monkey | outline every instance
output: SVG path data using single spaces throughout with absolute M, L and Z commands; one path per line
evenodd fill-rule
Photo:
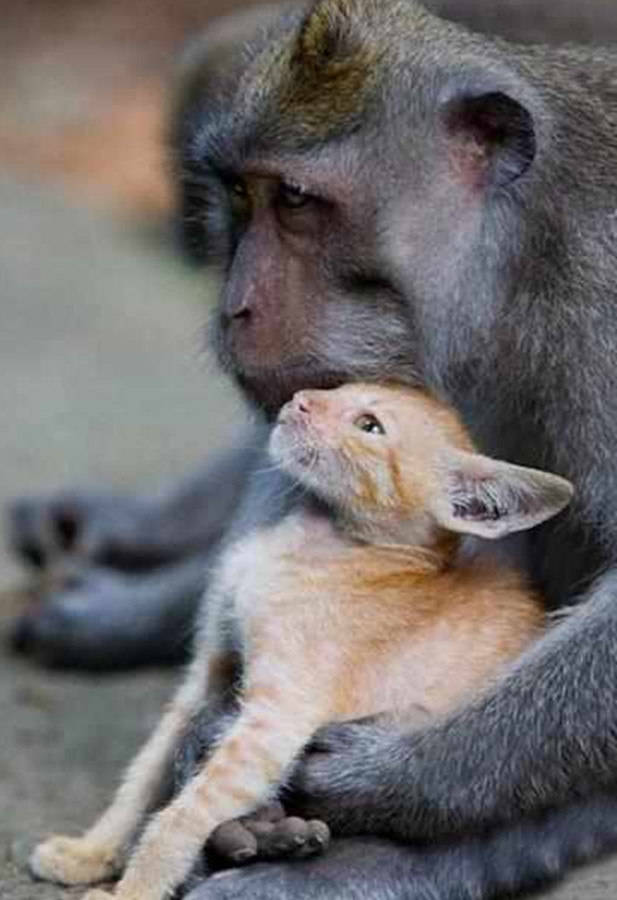
M 387 733 L 363 721 L 322 729 L 293 775 L 286 799 L 290 813 L 325 820 L 342 841 L 322 859 L 237 872 L 194 888 L 190 900 L 232 897 L 335 897 L 343 879 L 352 896 L 458 899 L 521 891 L 558 877 L 571 866 L 617 846 L 617 807 L 614 801 L 614 708 L 613 485 L 610 449 L 616 442 L 612 354 L 617 323 L 612 311 L 614 255 L 616 64 L 610 50 L 513 46 L 443 22 L 415 3 L 355 3 L 319 2 L 256 41 L 214 105 L 186 107 L 181 162 L 187 194 L 206 183 L 202 242 L 220 254 L 225 264 L 218 337 L 221 361 L 268 418 L 299 388 L 334 386 L 340 380 L 392 377 L 440 391 L 460 413 L 483 452 L 561 473 L 581 487 L 569 512 L 529 533 L 525 548 L 528 570 L 553 610 L 576 604 L 576 611 L 529 650 L 487 696 L 419 732 Z M 246 498 L 240 518 L 273 514 L 261 487 Z
M 8 543 L 27 565 L 45 574 L 42 588 L 46 601 L 19 617 L 12 634 L 13 647 L 48 665 L 100 669 L 182 661 L 187 658 L 190 632 L 207 572 L 218 553 L 220 537 L 232 523 L 241 495 L 247 488 L 255 437 L 248 433 L 244 444 L 180 481 L 143 498 L 66 489 L 50 496 L 21 497 L 7 510 Z M 486 0 L 430 0 L 429 7 L 440 14 L 481 32 L 497 34 L 517 41 L 573 42 L 617 41 L 617 17 L 610 3 L 594 0 L 582 5 L 571 0 L 503 0 L 497 5 Z M 196 86 L 213 97 L 226 70 L 234 71 L 245 47 L 258 29 L 275 21 L 282 11 L 292 10 L 295 4 L 282 2 L 247 8 L 224 18 L 196 41 L 180 68 L 171 139 L 177 147 L 183 138 L 179 124 Z M 203 263 L 207 254 L 198 227 L 193 238 L 191 204 L 199 211 L 200 200 L 181 190 L 179 205 L 185 221 L 177 226 L 186 258 Z M 98 614 L 104 604 L 106 616 Z
M 307 490 L 303 500 L 277 524 L 250 533 L 224 550 L 211 590 L 187 681 L 135 763 L 111 807 L 82 839 L 54 837 L 36 848 L 31 863 L 35 874 L 65 883 L 102 881 L 109 875 L 152 800 L 150 795 L 181 724 L 198 698 L 217 704 L 235 666 L 229 654 L 240 653 L 242 673 L 241 710 L 233 725 L 221 735 L 213 754 L 175 800 L 147 824 L 114 895 L 99 889 L 87 893 L 87 900 L 165 900 L 189 875 L 206 839 L 230 818 L 249 813 L 276 793 L 292 763 L 319 726 L 356 717 L 387 714 L 405 728 L 440 717 L 486 687 L 496 672 L 539 635 L 545 619 L 540 599 L 525 586 L 519 574 L 490 562 L 460 559 L 460 536 L 467 534 L 492 539 L 532 527 L 559 513 L 571 501 L 573 485 L 560 477 L 479 456 L 454 413 L 425 394 L 409 388 L 356 383 L 328 391 L 301 391 L 282 408 L 268 442 L 273 463 Z
M 482 453 L 560 473 L 577 485 L 577 496 L 566 513 L 530 532 L 522 547 L 531 579 L 542 589 L 549 610 L 576 605 L 575 611 L 533 646 L 481 700 L 416 733 L 388 733 L 363 721 L 321 729 L 292 775 L 287 798 L 290 811 L 328 821 L 338 839 L 330 853 L 316 860 L 261 866 L 206 881 L 192 891 L 190 900 L 335 897 L 342 877 L 352 896 L 456 899 L 519 892 L 562 875 L 571 866 L 617 846 L 614 725 L 615 551 L 613 452 L 616 441 L 614 347 L 615 63 L 610 49 L 515 45 L 445 22 L 413 2 L 322 2 L 281 19 L 234 59 L 215 96 L 194 97 L 184 109 L 177 172 L 191 206 L 192 234 L 201 207 L 203 244 L 219 251 L 223 274 L 218 340 L 223 361 L 267 419 L 297 390 L 388 378 L 422 385 L 442 395 L 458 410 Z M 279 479 L 249 476 L 230 533 L 279 520 L 291 498 L 281 499 Z M 298 366 L 297 351 L 306 352 L 307 367 Z

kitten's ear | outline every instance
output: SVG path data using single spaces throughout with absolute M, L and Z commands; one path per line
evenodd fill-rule
M 432 503 L 432 511 L 438 523 L 449 530 L 492 539 L 500 538 L 510 533 L 530 528 L 554 516 L 570 502 L 573 494 L 573 484 L 559 476 L 494 460 L 477 454 L 458 451 L 451 454 L 446 463 L 443 480 Z

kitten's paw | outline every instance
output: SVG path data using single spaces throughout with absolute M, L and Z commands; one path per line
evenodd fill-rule
M 83 838 L 77 838 L 54 836 L 40 844 L 34 850 L 29 861 L 30 870 L 36 877 L 65 885 L 89 884 L 112 879 L 117 871 L 116 854 L 108 847 L 93 843 Z
M 87 891 L 82 897 L 81 900 L 119 900 L 119 897 L 105 890 L 96 888 Z

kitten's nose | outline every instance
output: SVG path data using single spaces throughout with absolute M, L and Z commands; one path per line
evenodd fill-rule
M 307 392 L 303 391 L 299 391 L 293 398 L 292 403 L 292 409 L 296 412 L 304 416 L 310 415 L 310 400 Z

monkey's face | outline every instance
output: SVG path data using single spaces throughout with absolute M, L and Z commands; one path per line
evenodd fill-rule
M 205 240 L 222 252 L 225 275 L 214 325 L 215 346 L 223 366 L 258 405 L 273 415 L 299 389 L 332 387 L 352 379 L 393 378 L 412 383 L 415 377 L 408 310 L 394 283 L 387 278 L 378 262 L 374 229 L 378 214 L 366 193 L 360 205 L 338 176 L 329 187 L 297 160 L 288 169 L 283 163 L 273 175 L 249 169 L 213 190 Z
M 471 49 L 467 55 L 468 74 L 462 77 L 458 51 L 449 70 L 447 45 L 435 52 L 433 27 L 419 7 L 397 7 L 397 16 L 409 16 L 414 41 L 407 36 L 394 53 L 398 31 L 385 4 L 351 4 L 320 0 L 297 29 L 255 57 L 212 119 L 197 114 L 182 154 L 185 206 L 189 211 L 189 241 L 220 261 L 224 278 L 214 331 L 219 358 L 250 398 L 272 416 L 299 389 L 333 387 L 348 381 L 394 380 L 410 384 L 444 384 L 442 358 L 449 354 L 449 368 L 486 356 L 479 341 L 489 329 L 503 272 L 496 232 L 515 208 L 508 197 L 508 187 L 528 169 L 535 151 L 534 123 L 522 104 L 504 92 L 509 79 L 478 71 Z

